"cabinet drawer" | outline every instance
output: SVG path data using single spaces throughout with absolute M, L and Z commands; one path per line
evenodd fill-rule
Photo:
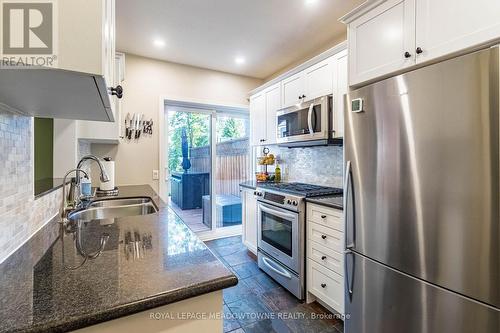
M 335 272 L 343 277 L 343 253 L 335 251 L 313 241 L 309 240 L 307 243 L 307 254 L 308 258 Z
M 339 231 L 344 231 L 343 218 L 343 211 L 319 205 L 307 203 L 307 220 L 335 229 Z
M 308 258 L 308 273 L 307 290 L 326 303 L 335 310 L 342 314 L 344 313 L 344 280 L 342 276 L 325 268 L 314 261 Z
M 339 252 L 343 252 L 344 233 L 338 231 L 310 221 L 307 221 L 307 239 L 314 241 L 326 247 Z

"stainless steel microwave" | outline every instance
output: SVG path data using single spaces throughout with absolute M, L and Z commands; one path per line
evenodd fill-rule
M 290 147 L 299 146 L 306 146 L 336 144 L 342 144 L 342 138 L 335 138 L 335 134 L 333 130 L 333 99 L 332 95 L 326 95 L 313 100 L 277 111 L 277 144 Z

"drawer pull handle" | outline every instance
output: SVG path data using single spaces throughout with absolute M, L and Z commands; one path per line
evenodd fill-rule
M 321 215 L 321 218 L 324 219 L 328 216 L 325 215 Z
M 325 235 L 321 235 L 321 237 L 323 240 L 327 238 L 327 236 Z
M 322 256 L 321 258 L 322 260 L 326 260 L 328 258 L 326 256 Z
M 322 288 L 326 288 L 326 284 L 322 283 L 321 286 Z

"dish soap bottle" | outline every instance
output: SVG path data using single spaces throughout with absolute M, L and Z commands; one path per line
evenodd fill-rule
M 275 170 L 275 182 L 281 182 L 281 169 L 279 165 L 280 164 L 277 164 Z

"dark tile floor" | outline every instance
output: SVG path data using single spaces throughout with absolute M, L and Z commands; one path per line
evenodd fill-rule
M 253 255 L 247 251 L 241 240 L 240 236 L 221 239 L 206 242 L 206 244 L 220 260 L 226 264 L 237 276 L 240 281 L 237 286 L 223 290 L 224 304 L 224 332 L 239 333 L 252 333 L 257 332 L 262 333 L 283 332 L 304 333 L 308 332 L 315 333 L 343 333 L 343 324 L 341 320 L 335 319 L 319 319 L 318 315 L 328 314 L 327 310 L 317 303 L 307 304 L 301 303 L 292 295 L 259 269 Z

